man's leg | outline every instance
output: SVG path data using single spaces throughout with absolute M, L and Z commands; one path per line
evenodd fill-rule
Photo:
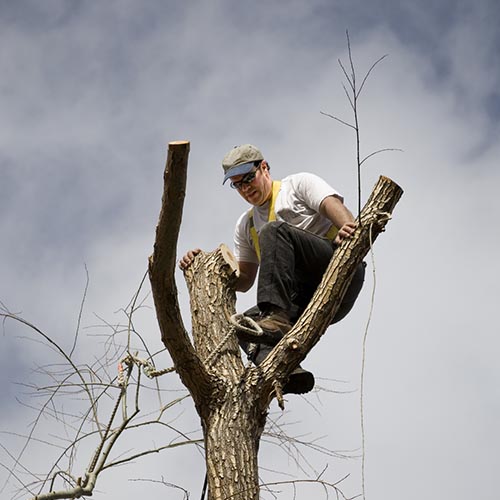
M 257 299 L 259 308 L 265 312 L 276 308 L 286 312 L 291 322 L 295 322 L 308 304 L 322 279 L 325 272 L 337 247 L 334 243 L 327 239 L 289 225 L 283 222 L 270 222 L 263 227 L 260 234 L 261 258 L 261 267 L 259 273 Z M 336 323 L 345 317 L 351 310 L 363 286 L 365 271 L 365 262 L 359 264 L 338 310 L 331 322 Z
M 311 391 L 314 387 L 315 382 L 314 375 L 310 372 L 304 369 L 299 365 L 290 375 L 283 388 L 283 394 L 304 394 Z M 261 364 L 273 348 L 273 346 L 262 344 L 254 344 L 240 340 L 239 342 L 241 347 L 247 355 L 250 360 L 257 366 Z
M 257 297 L 258 304 L 244 314 L 254 318 L 265 329 L 267 318 L 259 320 L 259 314 L 271 313 L 269 324 L 275 327 L 265 339 L 240 337 L 240 344 L 246 353 L 250 353 L 251 342 L 258 342 L 252 353 L 252 361 L 258 365 L 268 354 L 281 337 L 298 318 L 309 302 L 322 279 L 325 271 L 330 262 L 336 247 L 331 241 L 281 222 L 270 222 L 263 227 L 260 234 L 261 258 Z M 358 267 L 341 305 L 331 323 L 339 321 L 351 310 L 363 284 L 364 276 L 364 263 L 361 263 Z M 306 393 L 314 387 L 314 375 L 299 367 L 292 375 L 284 388 L 284 392 L 295 393 Z M 283 312 L 289 321 L 284 326 L 281 320 Z M 276 311 L 278 311 L 278 322 L 276 322 Z
M 283 387 L 283 394 L 303 394 L 309 392 L 313 389 L 315 381 L 313 374 L 299 366 L 291 374 L 288 380 Z M 257 366 L 264 360 L 275 346 L 261 343 L 255 343 L 243 340 L 239 337 L 239 344 L 250 360 Z M 256 320 L 261 316 L 261 312 L 258 306 L 254 306 L 246 311 L 244 315 Z M 278 338 L 275 343 L 279 342 Z
M 337 323 L 345 317 L 351 310 L 355 303 L 364 283 L 366 262 L 361 262 L 356 269 L 351 282 L 348 288 L 340 306 L 331 322 L 331 324 Z
M 259 237 L 261 252 L 261 259 L 258 282 L 257 301 L 261 310 L 277 308 L 291 314 L 300 292 L 300 283 L 305 275 L 311 289 L 315 290 L 320 282 L 333 254 L 332 242 L 309 232 L 296 228 L 284 222 L 272 222 L 267 224 L 262 228 Z

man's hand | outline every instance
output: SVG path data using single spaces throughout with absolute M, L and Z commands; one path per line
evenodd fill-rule
M 178 264 L 180 269 L 184 271 L 191 265 L 196 255 L 198 255 L 202 250 L 198 248 L 197 248 L 187 252 L 181 259 Z
M 340 228 L 336 236 L 334 241 L 336 244 L 340 244 L 343 240 L 350 238 L 352 236 L 356 229 L 357 225 L 355 222 L 347 222 Z

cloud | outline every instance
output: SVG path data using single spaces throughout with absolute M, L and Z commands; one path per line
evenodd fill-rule
M 361 76 L 383 54 L 390 54 L 373 72 L 359 102 L 363 153 L 387 147 L 402 148 L 404 153 L 383 153 L 372 158 L 363 169 L 363 200 L 381 173 L 399 182 L 406 192 L 374 248 L 377 289 L 367 347 L 365 399 L 368 495 L 411 499 L 426 496 L 468 498 L 473 493 L 493 499 L 495 423 L 498 418 L 495 317 L 499 270 L 495 250 L 498 246 L 496 194 L 498 179 L 498 8 L 495 1 L 464 2 L 312 1 L 234 3 L 222 0 L 210 2 L 20 2 L 2 5 L 0 27 L 0 228 L 2 236 L 0 299 L 70 349 L 88 270 L 90 279 L 82 326 L 96 325 L 97 315 L 112 323 L 119 322 L 145 271 L 159 211 L 167 141 L 185 138 L 191 140 L 187 193 L 178 253 L 199 245 L 209 251 L 222 242 L 231 243 L 234 223 L 245 203 L 221 185 L 220 159 L 235 144 L 252 141 L 263 150 L 276 177 L 307 169 L 321 175 L 344 194 L 351 209 L 357 205 L 353 131 L 320 114 L 320 110 L 349 119 L 351 113 L 342 88 L 338 58 L 347 61 L 344 29 L 349 28 L 354 60 Z M 330 330 L 306 361 L 324 386 L 359 391 L 362 338 L 369 309 L 372 263 L 364 290 L 351 316 Z M 359 392 L 289 399 L 287 416 L 297 434 L 318 432 L 325 447 L 360 450 Z M 131 475 L 177 480 L 196 494 L 203 481 L 202 461 L 194 451 L 165 453 L 161 463 L 136 464 Z M 12 380 L 30 380 L 30 367 L 50 360 L 37 344 L 16 338 L 29 332 L 9 323 L 3 336 L 2 374 Z M 330 463 L 332 479 L 343 469 L 352 474 L 346 485 L 349 495 L 360 492 L 360 460 L 336 462 L 322 455 L 307 456 L 316 471 Z M 126 482 L 130 468 L 101 483 L 108 495 L 136 496 L 135 486 L 159 495 L 158 485 Z M 153 310 L 143 309 L 135 325 L 158 349 L 160 345 Z M 2 429 L 12 429 L 15 385 L 4 385 L 2 395 Z M 77 356 L 92 358 L 100 343 L 83 328 Z M 261 462 L 288 471 L 288 460 L 270 446 Z M 199 422 L 188 405 L 179 419 L 192 431 Z M 179 272 L 180 302 L 189 328 L 188 297 Z M 178 466 L 180 458 L 196 462 L 197 475 Z M 239 310 L 251 306 L 255 295 L 239 296 Z M 28 423 L 33 416 L 20 407 L 15 420 Z M 47 465 L 33 457 L 36 471 Z

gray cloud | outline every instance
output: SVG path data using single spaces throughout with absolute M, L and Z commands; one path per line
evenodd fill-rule
M 198 245 L 210 251 L 222 242 L 231 243 L 234 221 L 245 208 L 244 202 L 221 185 L 220 159 L 232 145 L 251 141 L 263 149 L 276 177 L 305 170 L 320 174 L 343 193 L 351 209 L 357 205 L 352 131 L 321 115 L 322 111 L 349 118 L 337 57 L 346 61 L 345 28 L 349 28 L 356 65 L 362 74 L 381 54 L 390 54 L 371 76 L 361 100 L 362 147 L 365 154 L 383 147 L 403 148 L 405 153 L 378 154 L 363 169 L 364 199 L 380 174 L 389 175 L 406 189 L 387 231 L 375 244 L 377 290 L 367 346 L 365 399 L 368 496 L 413 499 L 424 497 L 493 498 L 499 404 L 495 354 L 498 350 L 494 312 L 499 294 L 495 197 L 498 179 L 498 8 L 495 1 L 463 2 L 349 2 L 311 1 L 235 3 L 221 0 L 210 2 L 13 2 L 0 6 L 0 228 L 1 232 L 0 299 L 70 349 L 86 278 L 84 264 L 89 268 L 90 286 L 82 320 L 85 327 L 99 323 L 94 313 L 113 323 L 124 319 L 118 310 L 128 303 L 144 273 L 160 205 L 162 172 L 167 141 L 185 138 L 192 141 L 187 196 L 178 252 Z M 359 383 L 362 338 L 369 311 L 372 275 L 354 312 L 325 336 L 306 361 L 325 387 L 357 391 L 350 394 L 290 399 L 287 417 L 293 433 L 324 436 L 320 443 L 334 449 L 360 450 Z M 163 491 L 151 484 L 127 483 L 126 477 L 161 477 L 182 484 L 197 495 L 203 480 L 202 461 L 193 449 L 165 453 L 160 463 L 151 460 L 113 473 L 99 485 L 108 496 L 136 497 L 138 488 L 153 498 Z M 2 379 L 29 381 L 31 368 L 53 359 L 37 344 L 16 337 L 31 333 L 9 322 L 2 338 Z M 328 463 L 331 480 L 348 471 L 347 494 L 360 492 L 360 460 L 338 461 L 313 454 L 307 458 L 318 472 Z M 16 386 L 2 385 L 2 430 L 13 430 L 13 414 L 21 426 L 34 417 L 23 407 L 14 412 Z M 142 310 L 136 325 L 157 349 L 160 345 L 153 310 Z M 260 457 L 264 466 L 300 475 L 272 445 Z M 101 343 L 82 330 L 78 359 L 92 358 Z M 188 403 L 179 411 L 185 430 L 197 429 L 198 421 Z M 187 292 L 178 273 L 181 305 L 189 326 Z M 32 465 L 38 472 L 46 466 L 46 455 L 31 455 Z M 253 303 L 252 293 L 238 299 L 241 310 Z M 178 465 L 181 459 L 198 464 L 191 472 Z M 2 437 L 2 444 L 18 445 L 12 437 Z

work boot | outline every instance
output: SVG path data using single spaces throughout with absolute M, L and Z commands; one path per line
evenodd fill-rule
M 305 370 L 299 365 L 290 375 L 288 380 L 283 387 L 283 394 L 304 394 L 311 391 L 313 389 L 315 382 L 314 375 L 310 372 Z M 251 354 L 251 358 L 255 365 L 260 365 L 271 351 L 273 346 L 259 344 L 254 346 L 255 350 Z M 249 344 L 241 345 L 245 351 L 249 354 Z
M 299 366 L 291 374 L 287 382 L 283 387 L 283 394 L 303 394 L 309 392 L 313 389 L 315 382 L 314 375 L 310 372 L 305 370 Z
M 276 345 L 283 336 L 288 333 L 293 326 L 287 314 L 282 309 L 276 309 L 271 312 L 255 322 L 259 325 L 263 332 L 263 336 L 260 342 L 272 346 Z
M 292 328 L 292 324 L 288 316 L 282 309 L 277 309 L 255 322 L 265 331 L 272 332 L 280 332 L 282 337 Z
M 241 329 L 237 329 L 236 333 L 240 341 L 259 344 L 263 344 L 273 346 L 277 344 L 286 333 L 292 328 L 292 324 L 287 315 L 282 309 L 277 309 L 264 316 L 256 320 L 256 322 L 262 330 L 262 333 L 256 331 L 249 328 Z

